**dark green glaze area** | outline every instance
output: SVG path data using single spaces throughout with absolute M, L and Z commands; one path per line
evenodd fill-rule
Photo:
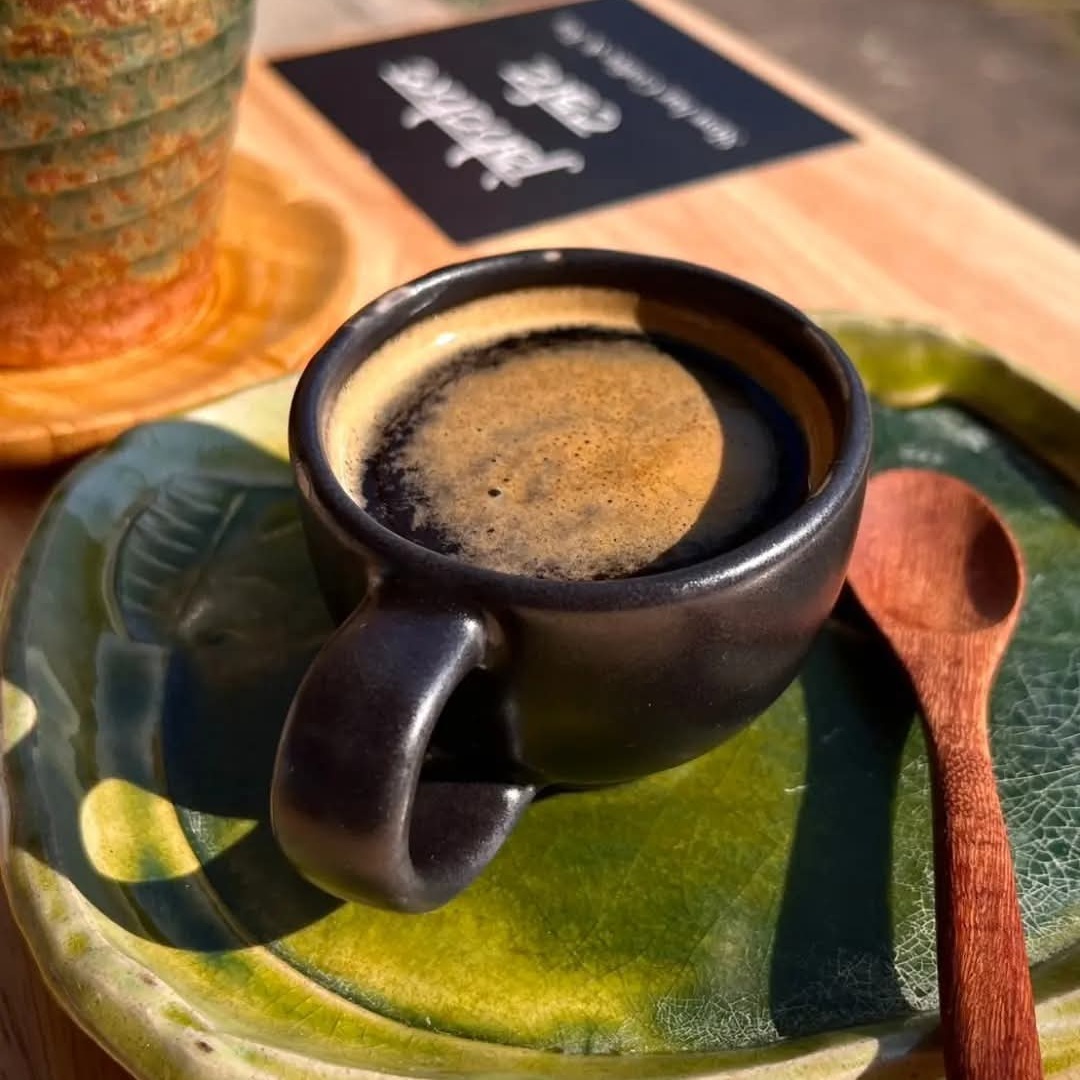
M 169 787 L 208 879 L 241 938 L 265 944 L 310 978 L 351 1000 L 411 1025 L 502 1043 L 577 1053 L 707 1050 L 759 1046 L 775 1040 L 905 1016 L 935 1006 L 929 792 L 922 741 L 906 682 L 852 605 L 844 601 L 795 686 L 753 726 L 697 762 L 644 781 L 599 792 L 552 797 L 533 808 L 487 874 L 448 908 L 417 918 L 338 903 L 297 879 L 275 849 L 266 820 L 267 791 L 275 743 L 291 693 L 326 628 L 283 474 L 280 491 L 207 475 L 170 482 L 132 523 L 117 563 L 118 603 L 132 637 L 170 650 L 163 747 Z M 1022 541 L 1032 580 L 1030 603 L 994 696 L 993 738 L 1033 960 L 1043 959 L 1080 937 L 1080 853 L 1072 842 L 1080 764 L 1080 600 L 1068 586 L 1080 579 L 1080 530 L 1065 508 L 1070 493 L 1042 467 L 957 409 L 941 406 L 909 413 L 876 407 L 876 464 L 940 467 L 974 483 L 999 505 Z M 214 947 L 196 920 L 168 938 L 183 948 Z M 238 840 L 239 820 L 258 823 Z

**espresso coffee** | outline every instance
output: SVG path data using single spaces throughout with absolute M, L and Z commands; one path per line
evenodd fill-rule
M 576 307 L 562 308 L 556 324 L 510 325 L 440 317 L 424 336 L 440 359 L 413 365 L 412 378 L 399 378 L 382 405 L 376 405 L 379 379 L 347 387 L 334 418 L 344 479 L 354 499 L 386 527 L 418 544 L 492 570 L 535 577 L 588 580 L 624 577 L 682 567 L 723 552 L 789 513 L 807 494 L 808 454 L 799 426 L 775 398 L 730 360 L 654 326 L 621 323 L 593 297 L 576 296 Z

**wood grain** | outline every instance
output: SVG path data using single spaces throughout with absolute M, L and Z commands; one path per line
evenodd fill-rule
M 1016 625 L 1024 589 L 1024 569 L 1018 546 L 983 498 L 955 478 L 920 470 L 889 470 L 872 478 L 848 577 L 853 589 L 908 671 L 922 707 L 933 776 L 938 973 L 946 1073 L 950 1080 L 1037 1080 L 1043 1075 L 1028 961 L 1007 833 L 995 783 L 988 729 L 989 700 L 994 677 Z
M 131 1080 L 130 1075 L 74 1023 L 53 997 L 43 980 L 14 922 L 6 898 L 0 898 L 0 944 L 4 958 L 0 970 L 0 1080 Z
M 1027 215 L 826 91 L 780 65 L 703 15 L 670 0 L 646 0 L 644 5 L 858 136 L 855 141 L 515 231 L 457 248 L 338 132 L 267 67 L 256 68 L 243 107 L 242 145 L 250 152 L 278 159 L 287 154 L 305 162 L 306 175 L 348 201 L 367 258 L 355 299 L 365 301 L 392 284 L 451 260 L 488 252 L 572 244 L 629 249 L 693 260 L 745 277 L 810 310 L 842 310 L 916 318 L 976 337 L 1059 389 L 1080 389 L 1080 250 Z
M 677 256 L 716 266 L 758 282 L 808 309 L 840 309 L 920 318 L 968 333 L 1008 356 L 1043 381 L 1080 397 L 1080 252 L 1064 239 L 721 27 L 675 0 L 645 0 L 653 10 L 859 136 L 856 144 L 825 150 L 505 235 L 462 249 L 451 243 L 347 142 L 265 67 L 254 64 L 243 104 L 238 144 L 243 151 L 277 166 L 284 160 L 315 196 L 342 210 L 361 254 L 350 306 L 355 306 L 405 278 L 470 254 L 525 246 L 600 245 Z M 45 990 L 0 899 L 0 1080 L 118 1080 L 126 1075 L 78 1031 Z M 0 473 L 0 575 L 12 566 L 54 473 Z M 341 42 L 348 28 L 336 25 L 330 29 Z
M 1043 1076 L 1030 977 L 1007 832 L 997 793 L 989 745 L 963 745 L 935 733 L 930 740 L 935 800 L 935 866 L 939 980 L 946 1074 L 952 1080 L 996 1080 L 1006 1074 L 1013 1080 L 1038 1080 Z M 971 698 L 969 688 L 960 680 L 927 714 L 927 726 L 933 733 L 942 717 L 973 730 L 986 728 L 986 699 Z

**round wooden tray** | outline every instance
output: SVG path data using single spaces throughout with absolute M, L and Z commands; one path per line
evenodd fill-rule
M 289 182 L 269 168 L 237 154 L 231 164 L 212 291 L 190 321 L 166 338 L 99 361 L 43 370 L 0 370 L 0 468 L 38 466 L 96 447 L 134 424 L 188 408 L 301 366 L 350 312 L 356 256 L 352 237 L 338 211 L 290 188 Z

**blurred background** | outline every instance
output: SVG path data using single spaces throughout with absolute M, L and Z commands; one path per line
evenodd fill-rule
M 1080 239 L 1080 0 L 815 0 L 694 0 L 719 20 L 964 170 L 1072 238 Z M 384 30 L 522 6 L 489 0 L 260 0 L 257 47 L 271 55 L 324 46 L 328 26 L 343 39 L 367 26 Z

